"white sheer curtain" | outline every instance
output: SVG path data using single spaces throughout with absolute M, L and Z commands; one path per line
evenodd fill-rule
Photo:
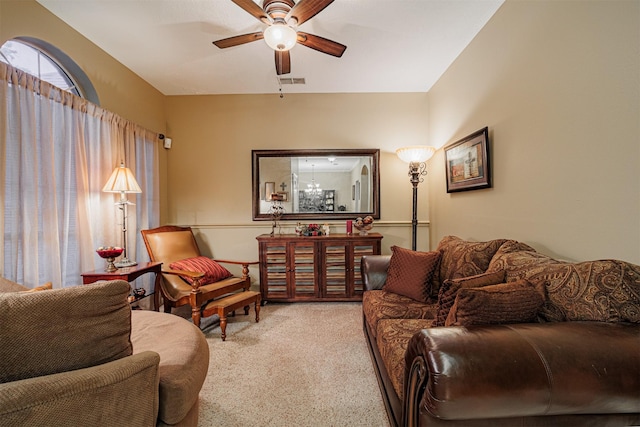
M 101 191 L 113 169 L 122 161 L 132 170 L 143 192 L 129 197 L 136 207 L 129 210 L 128 227 L 128 253 L 130 259 L 149 260 L 139 236 L 140 229 L 159 225 L 158 144 L 156 134 L 82 99 L 0 62 L 0 205 L 3 209 L 0 218 L 0 228 L 3 232 L 3 244 L 0 248 L 0 275 L 30 287 L 51 281 L 56 288 L 81 284 L 80 273 L 104 267 L 104 262 L 94 251 L 100 245 L 121 245 L 119 212 L 114 203 L 119 196 Z

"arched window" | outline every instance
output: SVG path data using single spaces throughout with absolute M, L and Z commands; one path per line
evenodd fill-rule
M 74 61 L 60 50 L 42 40 L 26 37 L 18 37 L 4 43 L 0 49 L 0 60 L 10 65 L 64 90 L 86 99 L 98 105 L 99 101 L 97 94 L 88 77 Z

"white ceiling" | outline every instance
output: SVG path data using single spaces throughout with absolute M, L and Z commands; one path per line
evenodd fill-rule
M 262 40 L 222 50 L 211 44 L 215 40 L 263 30 L 266 26 L 229 0 L 36 0 L 42 5 L 149 83 L 165 95 L 278 93 L 279 87 L 274 64 L 274 53 Z M 336 58 L 299 45 L 291 49 L 291 73 L 281 77 L 306 78 L 306 85 L 282 85 L 283 93 L 427 92 L 501 5 L 504 0 L 335 0 L 331 5 L 300 26 L 300 30 L 339 42 L 347 46 L 344 56 Z
M 350 172 L 360 163 L 361 157 L 338 156 L 340 157 L 332 156 L 330 157 L 312 157 L 298 158 L 296 163 L 297 169 L 300 173 L 323 172 L 329 173 Z M 292 160 L 293 163 L 296 160 Z

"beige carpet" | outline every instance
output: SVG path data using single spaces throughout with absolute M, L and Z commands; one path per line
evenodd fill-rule
M 240 310 L 235 318 L 229 318 L 226 342 L 221 341 L 219 327 L 208 318 L 202 324 L 211 352 L 209 372 L 200 396 L 200 427 L 271 426 L 389 426 L 386 414 L 362 329 L 361 303 L 306 303 L 284 304 L 270 303 L 261 308 L 261 321 L 256 325 L 253 307 L 248 317 Z

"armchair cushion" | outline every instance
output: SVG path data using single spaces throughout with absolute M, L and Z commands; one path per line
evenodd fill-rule
M 421 302 L 429 302 L 431 293 L 432 277 L 437 270 L 440 258 L 440 252 L 424 252 L 414 251 L 396 246 L 392 246 L 392 252 L 385 285 L 383 286 L 383 290 L 399 294 Z
M 518 281 L 476 288 L 467 288 L 459 290 L 454 303 L 445 322 L 445 326 L 463 326 L 487 324 L 526 323 L 534 322 L 545 301 L 545 286 L 543 282 L 532 283 L 526 280 Z
M 159 371 L 159 420 L 168 425 L 197 425 L 197 414 L 198 396 L 207 375 L 209 364 L 209 348 L 203 333 L 191 323 L 177 316 L 171 316 L 153 311 L 135 310 L 132 314 L 132 339 L 134 355 L 150 351 L 155 352 L 160 355 Z M 195 422 L 189 423 L 189 415 L 195 409 Z
M 173 262 L 170 264 L 170 268 L 174 270 L 197 272 L 203 272 L 204 276 L 201 281 L 200 285 L 204 285 L 217 282 L 232 276 L 232 273 L 215 261 L 205 256 L 198 256 Z M 193 283 L 193 279 L 189 277 L 183 276 L 183 279 L 190 283 Z
M 56 289 L 45 292 L 16 292 L 0 293 L 0 343 L 0 383 L 84 368 L 116 360 L 132 354 L 130 335 L 131 310 L 127 300 L 131 286 L 125 281 L 111 281 L 84 286 Z

